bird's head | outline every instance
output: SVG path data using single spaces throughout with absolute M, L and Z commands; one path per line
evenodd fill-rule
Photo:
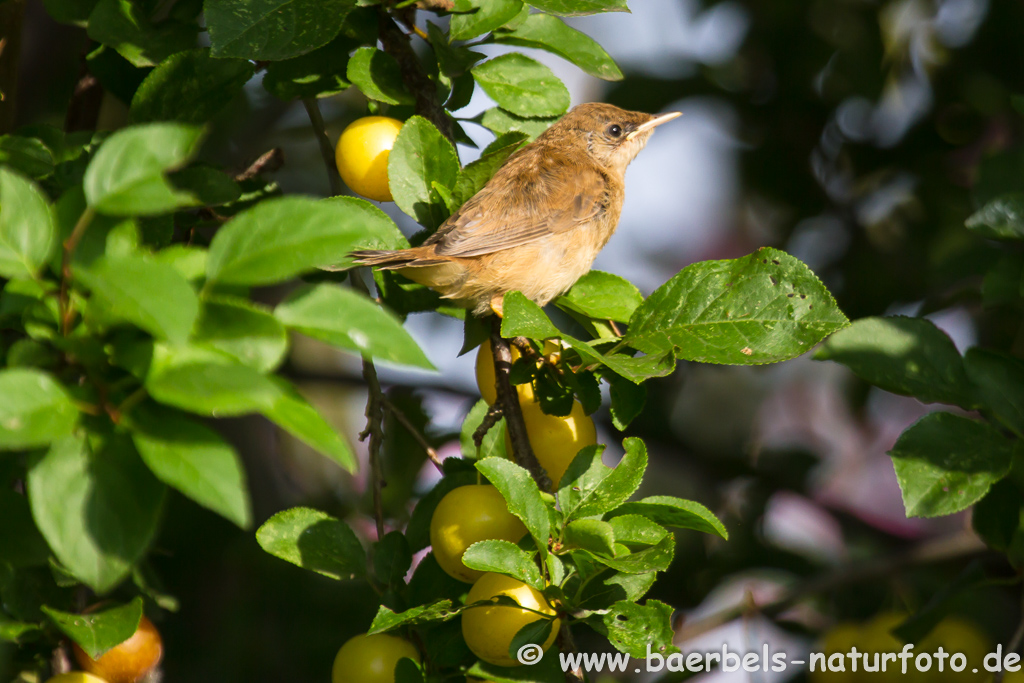
M 586 146 L 588 153 L 603 166 L 623 172 L 627 166 L 645 146 L 654 128 L 680 116 L 679 112 L 657 115 L 625 110 L 607 103 L 588 103 L 576 106 L 544 133 L 545 137 L 557 139 L 573 138 Z

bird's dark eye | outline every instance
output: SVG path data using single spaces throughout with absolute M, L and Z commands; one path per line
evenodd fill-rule
M 611 124 L 608 129 L 608 134 L 612 137 L 618 138 L 617 137 L 621 136 L 622 132 L 622 128 L 617 124 Z

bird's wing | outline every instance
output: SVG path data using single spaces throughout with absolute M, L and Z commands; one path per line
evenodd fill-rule
M 537 155 L 532 159 L 499 170 L 497 176 L 453 214 L 424 245 L 435 245 L 435 253 L 442 256 L 469 257 L 491 253 L 535 241 L 549 235 L 566 231 L 595 218 L 608 202 L 608 187 L 604 175 L 591 165 L 584 166 L 556 156 Z M 523 168 L 528 162 L 532 167 Z

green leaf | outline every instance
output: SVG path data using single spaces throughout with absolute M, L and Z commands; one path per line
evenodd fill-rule
M 44 142 L 36 138 L 17 135 L 1 135 L 0 140 L 0 166 L 5 165 L 18 172 L 34 179 L 39 179 L 51 175 L 54 171 L 55 161 L 53 155 Z
M 236 216 L 219 230 L 211 242 L 207 267 L 207 282 L 241 285 L 265 285 L 284 281 L 304 272 L 338 263 L 346 259 L 349 252 L 384 239 L 393 239 L 394 224 L 381 212 L 362 201 L 319 201 L 305 197 L 292 196 L 263 201 Z
M 463 14 L 453 14 L 451 20 L 451 39 L 456 40 L 467 40 L 495 30 L 518 15 L 523 8 L 523 0 L 467 0 L 464 4 L 471 6 L 475 11 Z
M 330 344 L 359 353 L 365 357 L 397 364 L 431 369 L 435 369 L 416 342 L 404 328 L 397 316 L 383 308 L 361 293 L 332 284 L 322 284 L 298 289 L 275 309 L 276 318 L 293 329 Z
M 261 526 L 256 533 L 256 539 L 263 550 L 272 555 L 303 568 L 336 579 L 351 579 L 365 576 L 366 557 L 364 549 L 352 529 L 345 523 L 322 512 L 309 508 L 297 507 L 277 513 Z
M 515 544 L 505 540 L 484 540 L 473 544 L 465 551 L 462 560 L 467 567 L 485 572 L 494 572 L 510 576 L 528 584 L 540 592 L 544 589 L 544 581 L 532 554 L 521 549 Z
M 134 122 L 165 121 L 200 124 L 209 120 L 241 92 L 245 84 L 254 75 L 253 63 L 240 59 L 214 59 L 206 48 L 181 52 L 170 56 L 149 73 L 136 91 L 131 103 L 130 116 Z
M 423 624 L 449 620 L 459 615 L 459 610 L 453 606 L 452 601 L 447 599 L 411 608 L 402 612 L 396 613 L 384 605 L 380 606 L 367 633 L 371 635 L 391 631 L 402 626 Z
M 193 341 L 216 349 L 262 372 L 269 372 L 275 369 L 283 359 L 288 350 L 288 339 L 286 327 L 270 312 L 245 299 L 229 297 L 211 297 L 203 301 L 193 337 Z
M 347 470 L 355 471 L 356 462 L 350 448 L 315 409 L 290 385 L 281 378 L 270 377 L 221 353 L 199 347 L 168 347 L 158 344 L 144 386 L 157 401 L 186 411 L 208 416 L 227 417 L 259 412 L 289 433 L 331 458 Z
M 623 74 L 614 61 L 598 43 L 585 34 L 570 27 L 562 20 L 549 14 L 537 13 L 529 16 L 523 24 L 511 32 L 500 31 L 495 34 L 494 42 L 544 50 L 562 57 L 578 66 L 586 72 L 601 79 L 612 81 L 622 80 Z
M 824 337 L 846 326 L 848 322 L 829 293 L 804 263 L 783 252 L 769 248 L 763 248 L 748 256 L 733 260 L 699 262 L 687 267 L 650 295 L 634 314 L 623 341 L 648 355 L 673 351 L 677 357 L 700 362 L 747 365 L 769 363 L 789 359 L 804 353 Z
M 991 200 L 966 220 L 965 224 L 968 229 L 985 238 L 1000 240 L 1024 240 L 1024 193 L 1016 192 L 1003 195 Z
M 319 98 L 336 94 L 348 88 L 350 84 L 346 77 L 349 54 L 357 45 L 355 41 L 343 35 L 339 36 L 324 46 L 304 55 L 283 61 L 275 61 L 268 64 L 262 82 L 263 87 L 274 96 L 285 101 L 304 98 Z
M 550 520 L 547 507 L 536 483 L 527 470 L 507 460 L 492 457 L 478 461 L 475 466 L 500 492 L 508 504 L 509 511 L 523 522 L 535 540 L 542 557 L 546 556 L 550 533 Z
M 326 44 L 339 33 L 349 12 L 357 4 L 352 0 L 251 0 L 241 3 L 234 0 L 205 0 L 204 9 L 213 55 L 219 58 L 230 57 L 266 61 L 279 61 L 302 55 Z
M 727 540 L 728 534 L 723 524 L 705 507 L 696 502 L 669 496 L 651 496 L 636 502 L 625 503 L 607 516 L 611 518 L 626 515 L 641 515 L 656 523 L 670 527 L 695 530 L 715 534 Z
M 641 598 L 650 590 L 657 578 L 657 571 L 638 574 L 626 574 L 618 573 L 589 582 L 584 589 L 578 604 L 579 608 L 587 610 L 607 610 L 616 602 L 623 600 L 635 602 Z
M 563 477 L 557 495 L 560 506 L 567 520 L 577 519 L 602 514 L 616 508 L 627 500 L 638 488 L 646 468 L 648 459 L 645 445 L 639 438 L 631 437 L 622 442 L 626 453 L 615 468 L 606 467 L 601 460 L 602 447 L 592 447 L 582 450 L 571 463 Z
M 24 495 L 9 488 L 0 488 L 0 519 L 4 520 L 0 527 L 0 562 L 4 562 L 13 567 L 45 565 L 50 555 L 48 546 L 33 522 L 28 501 Z
M 543 646 L 551 634 L 554 623 L 554 619 L 538 619 L 524 625 L 515 635 L 510 643 L 508 651 L 509 656 L 513 658 L 517 658 L 520 649 L 530 644 Z
M 609 385 L 609 392 L 611 401 L 609 410 L 614 427 L 623 432 L 633 420 L 641 414 L 646 404 L 647 394 L 646 384 L 637 384 L 623 379 L 617 375 L 611 374 L 603 374 Z
M 529 4 L 547 13 L 565 16 L 579 16 L 604 12 L 629 12 L 627 5 L 627 0 L 531 0 Z
M 365 199 L 347 196 L 335 196 L 319 200 L 321 203 L 333 206 L 350 214 L 350 218 L 363 227 L 364 233 L 358 240 L 357 249 L 404 249 L 410 246 L 408 241 L 391 218 L 379 208 Z M 357 265 L 346 252 L 329 270 L 339 270 Z
M 393 531 L 386 534 L 381 540 L 374 544 L 372 556 L 373 570 L 377 581 L 386 586 L 404 586 L 404 578 L 412 565 L 412 552 L 405 535 L 398 531 Z
M 43 0 L 43 4 L 51 18 L 57 22 L 85 26 L 89 18 L 89 15 L 99 0 Z
M 520 291 L 507 292 L 503 299 L 504 311 L 501 330 L 503 335 L 507 337 L 523 336 L 539 341 L 556 337 L 560 338 L 579 354 L 585 365 L 602 365 L 629 380 L 638 383 L 651 377 L 668 375 L 674 368 L 674 360 L 670 353 L 635 358 L 624 354 L 602 354 L 589 344 L 559 331 L 539 306 L 525 297 Z
M 613 517 L 610 522 L 615 541 L 623 544 L 654 545 L 662 541 L 668 533 L 664 527 L 639 514 L 630 514 Z
M 122 129 L 114 133 L 104 141 L 86 169 L 84 179 L 84 190 L 89 206 L 103 213 L 114 215 L 156 215 L 198 203 L 195 197 L 172 186 L 164 174 L 182 167 L 197 153 L 202 134 L 202 129 L 175 123 L 150 123 Z
M 567 548 L 577 548 L 598 555 L 614 557 L 616 538 L 613 527 L 610 523 L 594 519 L 578 519 L 568 523 L 564 529 L 564 541 Z
M 978 348 L 971 348 L 964 357 L 964 366 L 968 377 L 973 384 L 978 397 L 982 404 L 996 415 L 1002 422 L 1019 436 L 1024 437 L 1024 362 L 1010 355 Z
M 396 59 L 390 55 L 373 47 L 360 47 L 351 57 L 348 63 L 346 75 L 348 80 L 359 88 L 368 99 L 395 105 L 414 104 L 414 97 L 406 88 L 402 79 L 400 67 Z
M 432 185 L 435 181 L 449 189 L 454 188 L 458 180 L 459 168 L 458 158 L 452 144 L 425 118 L 413 115 L 402 127 L 388 158 L 388 173 L 391 192 L 396 203 L 402 211 L 430 229 L 436 229 L 447 217 L 448 213 L 442 202 L 435 201 Z
M 176 489 L 197 503 L 219 514 L 244 529 L 250 528 L 251 510 L 244 469 L 235 450 L 214 431 L 176 411 L 152 404 L 144 404 L 134 409 L 130 415 L 131 436 L 142 459 L 159 480 Z
M 522 117 L 547 117 L 558 116 L 566 112 L 570 104 L 570 96 L 567 89 L 548 67 L 520 53 L 510 53 L 491 59 L 473 67 L 472 72 L 474 78 L 484 91 L 503 109 Z
M 189 283 L 172 267 L 143 256 L 132 255 L 117 257 L 103 256 L 86 268 L 75 268 L 75 275 L 92 293 L 91 306 L 98 306 L 104 315 L 130 322 L 159 338 L 169 340 L 174 343 L 183 343 L 188 337 L 199 313 L 198 298 Z
M 671 625 L 672 607 L 656 600 L 647 600 L 644 606 L 626 600 L 613 604 L 609 611 L 601 617 L 604 633 L 615 648 L 633 657 L 646 658 L 649 652 L 664 656 L 680 651 L 673 643 L 674 632 Z
M 0 614 L 0 642 L 7 642 L 17 644 L 21 642 L 24 637 L 26 641 L 30 640 L 25 636 L 34 636 L 43 630 L 39 624 L 22 622 L 11 620 Z
M 59 561 L 72 575 L 100 594 L 111 590 L 127 577 L 156 535 L 165 487 L 153 477 L 125 437 L 111 437 L 98 453 L 93 453 L 83 437 L 67 436 L 55 442 L 49 451 L 31 465 L 27 478 L 27 490 L 35 522 Z
M 950 413 L 936 412 L 927 415 L 903 432 L 890 452 L 903 497 L 904 506 L 909 517 L 931 517 L 952 514 L 968 507 L 984 497 L 992 485 L 1008 474 L 1018 441 L 1009 440 L 992 426 Z
M 0 277 L 11 279 L 34 278 L 49 259 L 57 244 L 57 230 L 52 209 L 45 194 L 33 183 L 23 177 L 4 168 L 0 168 Z
M 1024 563 L 1024 530 L 1020 513 L 1024 507 L 1024 497 L 1012 478 L 1007 478 L 993 485 L 988 494 L 973 507 L 971 515 L 972 528 L 991 549 L 1007 554 L 1012 565 L 1018 568 Z
M 657 544 L 641 551 L 625 554 L 621 552 L 613 558 L 606 557 L 599 555 L 590 555 L 595 561 L 617 571 L 629 574 L 641 574 L 653 571 L 666 571 L 671 564 L 673 558 L 675 541 L 674 536 L 669 535 Z M 619 546 L 620 552 L 625 546 Z
M 828 339 L 815 354 L 815 360 L 832 360 L 847 366 L 860 378 L 885 390 L 894 393 L 913 396 L 926 403 L 935 402 L 954 404 L 969 408 L 975 405 L 972 387 L 967 379 L 962 358 L 950 338 L 930 321 L 922 318 L 887 317 L 860 319 Z
M 456 207 L 460 206 L 479 191 L 509 157 L 513 153 L 519 148 L 525 139 L 526 135 L 516 132 L 511 132 L 500 136 L 487 147 L 478 159 L 468 165 L 460 171 L 453 195 L 453 201 Z
M 25 368 L 0 370 L 0 450 L 20 450 L 45 446 L 71 433 L 78 419 L 78 412 L 64 388 L 47 373 L 37 370 Z
M 611 274 L 592 270 L 577 281 L 570 290 L 558 298 L 555 303 L 559 306 L 593 318 L 611 320 L 627 323 L 638 306 L 643 303 L 643 296 L 633 284 L 621 277 Z
M 192 195 L 198 205 L 214 206 L 232 203 L 239 199 L 241 195 L 241 190 L 238 184 L 224 172 L 209 166 L 197 164 L 170 174 L 170 181 L 176 188 Z M 170 225 L 171 233 L 174 226 L 172 221 Z
M 137 596 L 129 603 L 85 614 L 68 613 L 44 605 L 41 609 L 57 627 L 63 633 L 76 643 L 91 657 L 95 659 L 107 651 L 130 638 L 137 630 L 143 614 L 143 605 L 142 598 Z
M 494 107 L 485 111 L 480 117 L 480 123 L 497 135 L 501 135 L 511 132 L 520 132 L 526 135 L 528 141 L 532 141 L 541 134 L 556 121 L 558 117 L 522 117 L 498 107 Z
M 169 19 L 154 25 L 146 14 L 146 5 L 132 0 L 99 0 L 88 19 L 88 36 L 97 42 L 113 48 L 136 67 L 148 67 L 155 66 L 172 54 L 195 47 L 197 34 L 197 27 L 194 22 L 188 23 Z
M 171 266 L 183 277 L 190 282 L 197 281 L 205 275 L 207 258 L 207 252 L 205 248 L 176 244 L 159 251 L 152 256 L 153 261 Z

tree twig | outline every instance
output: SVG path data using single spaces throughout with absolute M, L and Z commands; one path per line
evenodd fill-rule
M 551 489 L 551 482 L 546 472 L 537 459 L 529 441 L 517 392 L 510 381 L 511 353 L 508 340 L 501 336 L 501 320 L 496 316 L 492 316 L 491 346 L 494 358 L 497 397 L 497 401 L 505 418 L 513 453 L 511 454 L 515 462 L 528 470 L 541 489 L 547 491 Z
M 63 243 L 60 290 L 58 301 L 62 334 L 66 336 L 69 332 L 73 314 L 70 304 L 69 289 L 72 278 L 71 264 L 73 256 L 78 244 L 95 216 L 95 211 L 90 207 L 86 207 L 69 236 Z
M 473 437 L 474 444 L 478 450 L 482 447 L 483 441 L 487 433 L 502 417 L 502 413 L 500 404 L 496 403 L 490 406 L 481 423 L 474 432 Z
M 567 652 L 575 655 L 578 651 L 574 641 L 569 623 L 567 619 L 562 619 L 558 638 L 560 652 Z M 567 683 L 577 683 L 585 679 L 582 668 L 578 667 L 575 669 L 565 671 L 565 679 Z
M 425 451 L 427 455 L 438 471 L 443 473 L 443 466 L 437 452 L 430 444 L 425 437 L 412 423 L 407 416 L 388 399 L 387 394 L 382 394 L 382 406 L 397 420 Z
M 97 78 L 88 72 L 87 63 L 83 55 L 79 79 L 75 87 L 66 112 L 64 128 L 66 132 L 93 130 L 97 125 L 104 94 L 104 90 Z
M 261 155 L 254 161 L 243 171 L 234 176 L 234 180 L 240 183 L 251 179 L 265 172 L 273 172 L 280 169 L 284 164 L 284 158 L 283 149 L 276 147 Z
M 802 583 L 779 598 L 763 605 L 758 605 L 747 600 L 696 621 L 683 625 L 676 635 L 677 642 L 684 642 L 720 627 L 746 615 L 754 613 L 773 618 L 809 596 L 830 591 L 852 584 L 861 583 L 897 574 L 913 566 L 960 558 L 984 552 L 986 548 L 978 537 L 965 533 L 925 542 L 904 553 L 878 558 L 847 566 Z
M 326 132 L 325 124 L 317 102 L 315 98 L 303 98 L 302 101 L 309 117 L 318 143 L 325 166 L 332 195 L 341 195 L 344 191 L 342 183 L 336 167 L 334 149 Z
M 411 45 L 409 37 L 405 34 L 386 10 L 380 7 L 378 13 L 379 37 L 384 50 L 397 60 L 404 84 L 414 96 L 416 113 L 428 119 L 447 138 L 454 144 L 454 131 L 451 119 L 446 112 L 442 103 L 438 97 L 435 85 L 429 78 Z

